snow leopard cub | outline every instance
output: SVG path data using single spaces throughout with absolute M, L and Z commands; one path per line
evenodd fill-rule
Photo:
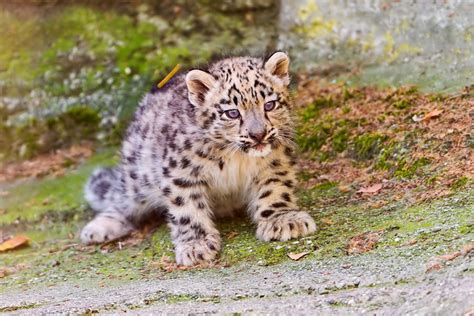
M 161 213 L 167 219 L 175 249 L 177 264 L 188 265 L 211 262 L 217 255 L 221 246 L 220 235 L 213 222 L 214 217 L 228 216 L 240 211 L 246 211 L 256 225 L 256 236 L 263 241 L 286 240 L 310 234 L 316 230 L 316 225 L 308 213 L 299 210 L 294 192 L 295 186 L 293 126 L 290 114 L 288 56 L 281 52 L 275 52 L 268 60 L 246 57 L 227 58 L 212 64 L 207 71 L 191 70 L 185 75 L 177 75 L 161 89 L 153 91 L 145 96 L 137 110 L 124 138 L 120 165 L 116 167 L 98 169 L 92 174 L 85 188 L 86 199 L 96 212 L 96 217 L 82 229 L 81 238 L 84 243 L 100 243 L 119 238 L 131 232 L 135 224 L 148 215 Z

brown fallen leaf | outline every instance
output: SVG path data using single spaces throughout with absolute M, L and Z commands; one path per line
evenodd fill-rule
M 0 268 L 0 278 L 2 278 L 8 275 L 9 274 L 7 269 L 3 268 Z
M 351 190 L 349 186 L 341 185 L 339 185 L 338 188 L 340 192 L 345 193 L 350 192 Z
M 384 230 L 372 232 L 367 232 L 356 236 L 350 239 L 348 243 L 347 252 L 349 254 L 358 254 L 367 252 L 373 249 L 378 241 Z
M 1 244 L 0 245 L 0 252 L 2 252 L 19 248 L 28 245 L 29 241 L 28 237 L 22 236 L 16 236 L 12 238 L 7 240 Z
M 443 114 L 443 110 L 436 109 L 426 114 L 421 120 L 422 121 L 427 121 L 433 118 L 435 118 L 441 115 L 442 112 Z
M 372 209 L 375 209 L 380 208 L 388 204 L 388 201 L 382 200 L 378 200 L 380 201 L 375 201 L 369 204 L 368 207 Z
M 440 259 L 447 261 L 451 261 L 458 257 L 462 254 L 459 250 L 458 252 L 455 252 L 450 254 L 439 256 Z
M 297 261 L 302 258 L 309 254 L 309 252 L 302 252 L 300 253 L 289 253 L 287 254 L 289 258 L 295 261 Z
M 443 265 L 439 262 L 435 262 L 437 261 L 429 263 L 427 268 L 426 272 L 430 272 L 437 271 L 441 269 L 442 269 Z
M 235 231 L 233 231 L 229 232 L 227 235 L 226 233 L 226 238 L 228 239 L 232 239 L 239 235 L 239 233 Z
M 323 222 L 323 223 L 328 225 L 332 225 L 334 224 L 334 220 L 333 222 L 330 218 L 321 218 L 321 222 Z
M 416 244 L 417 242 L 417 240 L 416 239 L 412 239 L 408 241 L 403 244 L 402 246 L 411 246 Z
M 453 253 L 448 254 L 439 256 L 438 258 L 444 261 L 451 261 L 458 257 L 462 255 L 466 255 L 472 251 L 474 250 L 474 243 L 473 243 L 463 247 L 464 248 L 460 251 L 457 251 Z
M 471 243 L 464 247 L 461 251 L 457 251 L 453 253 L 439 256 L 435 258 L 430 262 L 429 261 L 428 266 L 426 272 L 430 272 L 440 270 L 445 265 L 447 261 L 451 261 L 455 259 L 460 256 L 469 254 L 470 252 L 474 250 L 474 243 Z
M 466 255 L 473 251 L 474 251 L 474 243 L 472 243 L 464 247 L 463 248 L 461 251 L 463 255 Z
M 372 193 L 370 194 L 376 193 L 382 189 L 382 184 L 380 183 L 373 185 L 369 187 L 362 188 L 357 191 L 357 193 Z

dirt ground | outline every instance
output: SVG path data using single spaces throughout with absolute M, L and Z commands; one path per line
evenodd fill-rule
M 0 311 L 12 314 L 30 314 L 62 313 L 85 314 L 100 313 L 109 314 L 132 314 L 155 313 L 180 314 L 237 313 L 274 314 L 358 314 L 368 313 L 380 315 L 431 314 L 470 315 L 474 308 L 472 300 L 474 293 L 474 264 L 472 253 L 464 253 L 451 261 L 437 258 L 437 248 L 421 251 L 414 245 L 401 248 L 390 249 L 345 257 L 318 259 L 312 258 L 295 262 L 287 262 L 269 267 L 251 263 L 237 264 L 231 267 L 194 270 L 160 274 L 136 280 L 120 280 L 76 279 L 77 275 L 60 276 L 53 284 L 38 284 L 15 289 L 5 289 L 0 296 Z M 433 207 L 445 207 L 451 201 L 445 201 Z M 466 206 L 474 208 L 474 202 L 471 197 Z M 462 243 L 473 242 L 472 238 L 463 238 Z M 49 277 L 54 279 L 54 269 L 51 270 Z

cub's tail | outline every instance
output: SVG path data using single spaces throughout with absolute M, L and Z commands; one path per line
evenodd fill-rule
M 85 187 L 85 198 L 94 211 L 100 212 L 106 209 L 110 203 L 110 199 L 119 181 L 120 171 L 116 168 L 98 168 L 93 172 L 88 181 Z

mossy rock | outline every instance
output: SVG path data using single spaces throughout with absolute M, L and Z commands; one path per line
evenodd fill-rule
M 388 139 L 388 137 L 375 132 L 376 133 L 370 133 L 358 136 L 354 140 L 354 155 L 356 159 L 364 160 L 373 158 L 379 153 L 382 148 L 383 143 Z

